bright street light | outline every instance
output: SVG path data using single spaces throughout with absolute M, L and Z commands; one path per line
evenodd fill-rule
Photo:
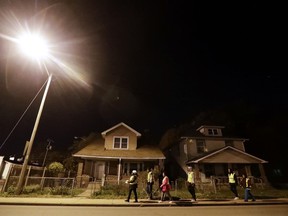
M 64 82 L 69 82 L 70 86 L 78 88 L 79 86 L 90 92 L 92 88 L 87 81 L 89 78 L 86 69 L 85 71 L 86 66 L 82 67 L 75 59 L 83 59 L 71 52 L 70 45 L 75 44 L 82 44 L 85 40 L 81 38 L 62 41 L 63 42 L 57 40 L 59 33 L 53 34 L 56 32 L 48 32 L 52 37 L 51 41 L 47 41 L 41 37 L 42 30 L 44 31 L 48 25 L 56 29 L 57 28 L 65 29 L 62 22 L 57 19 L 52 19 L 57 21 L 53 26 L 50 22 L 46 23 L 47 13 L 43 13 L 44 17 L 39 19 L 39 23 L 35 18 L 31 19 L 32 23 L 21 21 L 13 11 L 5 13 L 0 10 L 0 38 L 11 42 L 17 46 L 12 46 L 7 53 L 8 57 L 14 57 L 15 54 L 22 53 L 36 61 L 40 71 L 44 71 L 48 76 L 48 80 L 43 84 L 46 85 L 43 95 L 30 140 L 28 140 L 23 154 L 24 158 L 23 164 L 17 185 L 15 194 L 19 194 L 22 192 L 25 175 L 31 151 L 45 102 L 52 78 L 52 74 L 49 70 L 52 65 L 54 74 L 61 72 L 62 75 L 69 78 Z M 21 69 L 25 69 L 31 64 L 21 65 Z M 5 143 L 13 131 L 14 128 L 0 147 L 1 148 Z M 30 24 L 32 24 L 34 30 L 33 32 Z M 6 65 L 15 65 L 13 64 L 8 64 L 8 60 Z M 24 30 L 25 34 L 21 34 Z M 86 56 L 82 58 L 86 60 Z M 60 22 L 62 24 L 57 26 Z M 8 72 L 9 67 L 7 67 Z
M 29 160 L 30 155 L 34 141 L 38 127 L 43 109 L 49 88 L 52 78 L 52 74 L 49 74 L 48 80 L 47 81 L 46 86 L 42 99 L 33 129 L 30 140 L 28 141 L 28 145 L 21 171 L 15 193 L 18 195 L 22 192 L 25 174 L 27 169 L 27 167 Z M 47 43 L 39 43 L 45 41 L 29 33 L 23 37 L 19 39 L 19 44 L 21 49 L 29 56 L 37 59 L 42 58 L 46 56 L 48 56 L 48 48 L 46 44 Z M 33 41 L 38 43 L 36 48 L 36 44 L 33 44 Z
M 28 56 L 35 59 L 42 59 L 48 57 L 49 52 L 47 42 L 39 35 L 34 35 L 30 33 L 25 33 L 27 34 L 23 34 L 19 39 L 18 42 L 20 46 L 21 51 Z

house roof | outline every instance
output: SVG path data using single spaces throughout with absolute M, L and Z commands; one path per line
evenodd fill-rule
M 141 134 L 132 128 L 125 124 L 125 123 L 122 122 L 106 130 L 101 133 L 103 137 L 106 136 L 107 133 L 115 129 L 116 128 L 121 127 L 119 126 L 123 126 L 135 133 L 138 138 L 139 136 L 140 138 Z
M 218 128 L 223 129 L 226 127 L 222 126 L 217 126 L 213 125 L 215 126 L 211 125 L 212 126 L 208 125 L 201 125 L 200 127 L 196 129 L 198 131 L 202 129 L 203 128 Z
M 249 140 L 245 138 L 241 138 L 233 136 L 233 134 L 230 134 L 228 131 L 228 134 L 224 133 L 226 131 L 222 131 L 222 136 L 214 136 L 206 135 L 200 132 L 200 129 L 205 128 L 218 128 L 223 129 L 226 127 L 222 126 L 204 125 L 202 125 L 198 127 L 187 127 L 180 132 L 180 138 L 183 139 L 188 138 L 199 139 L 203 139 L 203 138 L 208 139 L 212 139 L 231 140 L 239 140 L 244 141 Z
M 264 160 L 238 149 L 230 146 L 227 146 L 222 148 L 202 155 L 198 157 L 196 157 L 186 162 L 186 164 L 199 163 L 228 163 L 226 162 L 232 163 L 236 163 L 251 164 L 256 163 L 254 164 L 264 163 L 268 163 L 268 162 Z
M 157 147 L 146 145 L 140 147 L 135 150 L 119 150 L 109 149 L 109 150 L 104 148 L 104 139 L 98 137 L 98 138 L 74 154 L 72 155 L 75 157 L 95 159 L 97 158 L 106 159 L 139 159 L 143 160 L 148 159 L 165 159 L 165 157 L 158 147 Z

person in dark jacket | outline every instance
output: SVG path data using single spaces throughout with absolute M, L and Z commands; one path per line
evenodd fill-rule
M 129 193 L 127 199 L 126 198 L 125 202 L 129 202 L 130 201 L 130 197 L 132 192 L 133 191 L 135 199 L 135 202 L 138 202 L 137 191 L 137 176 L 138 178 L 137 171 L 135 170 L 133 170 L 129 180 L 125 180 L 127 181 L 125 183 L 129 184 Z
M 245 175 L 247 174 L 243 174 L 242 177 L 240 184 L 241 187 L 244 188 L 244 201 L 247 202 L 248 202 L 248 199 L 251 198 L 253 202 L 254 200 L 255 202 L 255 198 L 251 192 L 251 189 L 252 185 L 251 180 L 250 178 Z

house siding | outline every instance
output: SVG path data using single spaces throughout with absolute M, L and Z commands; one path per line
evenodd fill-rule
M 245 149 L 243 141 L 234 141 L 233 143 L 234 147 L 243 151 L 245 151 Z
M 206 138 L 206 147 L 208 151 L 208 152 L 212 151 L 225 147 L 225 142 L 222 140 L 209 140 L 211 139 L 207 140 Z
M 128 147 L 129 150 L 136 150 L 137 148 L 137 137 L 135 133 L 123 126 L 121 126 L 106 134 L 105 139 L 105 148 L 108 149 L 113 149 L 113 141 L 115 136 L 120 137 L 118 136 L 128 137 L 129 140 Z

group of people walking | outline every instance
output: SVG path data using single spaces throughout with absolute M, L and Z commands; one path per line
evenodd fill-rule
M 246 174 L 243 174 L 240 181 L 240 188 L 241 186 L 244 190 L 244 201 L 247 202 L 248 202 L 249 198 L 253 200 L 251 201 L 255 201 L 255 197 L 254 196 L 251 192 L 252 183 L 250 178 L 248 178 Z M 228 179 L 230 187 L 230 189 L 235 196 L 235 198 L 233 199 L 238 200 L 239 198 L 237 188 L 238 182 L 236 174 L 233 169 L 228 168 Z
M 162 171 L 159 176 L 159 189 L 161 192 L 159 203 L 165 201 L 167 195 L 170 203 L 172 203 L 172 197 L 170 193 L 171 187 L 169 179 L 165 171 Z M 191 196 L 191 202 L 196 202 L 195 181 L 195 175 L 193 171 L 192 167 L 188 166 L 187 169 L 187 178 L 186 182 L 187 188 Z M 135 200 L 134 202 L 138 202 L 137 191 L 137 185 L 138 185 L 137 181 L 138 175 L 136 170 L 133 170 L 129 179 L 130 180 L 126 180 L 126 183 L 129 184 L 129 190 L 127 199 L 125 201 L 130 203 L 130 198 L 133 191 Z M 240 182 L 240 186 L 244 189 L 244 200 L 246 203 L 250 197 L 254 202 L 255 198 L 251 192 L 251 179 L 244 174 L 243 174 Z M 232 169 L 228 169 L 228 178 L 230 189 L 235 196 L 235 200 L 239 199 L 237 188 L 238 182 L 237 177 L 235 173 Z M 153 168 L 149 168 L 147 175 L 147 180 L 146 191 L 149 199 L 153 200 L 153 187 L 155 178 L 154 177 Z

